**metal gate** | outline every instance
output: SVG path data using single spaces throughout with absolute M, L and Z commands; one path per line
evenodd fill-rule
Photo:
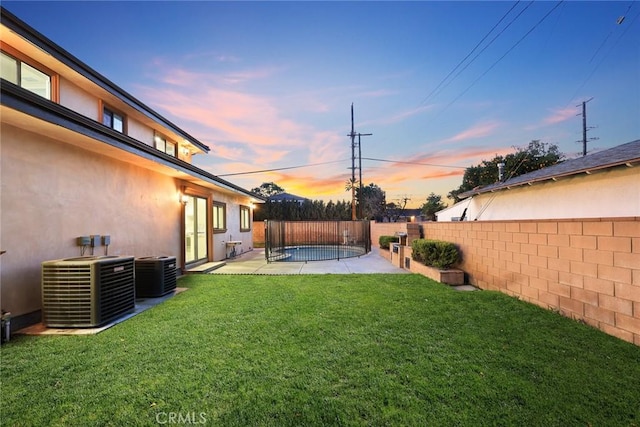
M 291 221 L 265 220 L 265 257 L 268 262 L 279 261 L 310 261 L 338 259 L 360 256 L 370 252 L 371 248 L 370 229 L 370 222 L 366 220 L 350 221 Z

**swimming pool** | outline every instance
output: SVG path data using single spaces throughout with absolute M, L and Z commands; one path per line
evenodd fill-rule
M 265 220 L 265 257 L 268 262 L 303 262 L 350 258 L 364 255 L 371 250 L 370 225 L 368 220 L 345 221 L 337 220 L 315 221 L 297 221 Z
M 286 247 L 275 260 L 282 262 L 296 262 L 317 261 L 339 259 L 363 256 L 366 252 L 363 247 L 344 245 L 313 245 L 303 246 Z

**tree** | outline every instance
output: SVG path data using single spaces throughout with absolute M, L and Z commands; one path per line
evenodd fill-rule
M 254 210 L 254 221 L 273 220 L 285 220 L 289 221 L 304 220 L 351 220 L 351 206 L 349 202 L 343 201 L 336 202 L 330 201 L 326 204 L 320 200 L 305 200 L 301 205 L 298 201 L 292 200 L 285 200 L 283 201 L 269 201 L 260 205 L 260 207 Z
M 478 165 L 472 166 L 466 169 L 463 177 L 463 181 L 459 188 L 449 192 L 447 197 L 457 202 L 460 200 L 458 195 L 475 188 L 492 184 L 498 182 L 499 178 L 499 171 L 498 164 L 504 163 L 504 180 L 556 164 L 564 160 L 564 154 L 559 151 L 557 145 L 544 143 L 539 140 L 532 140 L 527 147 L 514 147 L 516 151 L 505 156 L 497 156 L 488 161 L 484 160 Z
M 401 216 L 404 216 L 404 212 L 408 201 L 411 200 L 407 197 L 398 200 L 398 203 L 391 202 L 386 204 L 385 209 L 386 207 L 386 214 L 389 218 L 390 222 L 397 222 Z
M 373 183 L 362 187 L 362 195 L 360 194 L 361 190 L 359 181 L 352 181 L 350 178 L 345 185 L 345 191 L 353 191 L 355 198 L 356 211 L 361 219 L 372 219 L 384 216 L 386 209 L 386 194 L 380 187 Z
M 422 214 L 430 220 L 436 220 L 435 213 L 447 207 L 441 202 L 441 196 L 436 194 L 432 192 L 428 196 L 426 201 L 421 207 Z
M 367 186 L 362 187 L 362 194 L 360 194 L 360 188 L 356 188 L 356 199 L 358 202 L 358 208 L 361 213 L 362 218 L 373 219 L 382 217 L 384 215 L 386 206 L 386 194 L 380 187 L 373 183 L 371 183 Z
M 251 189 L 251 192 L 264 197 L 267 198 L 274 195 L 280 194 L 286 192 L 283 188 L 272 182 L 265 182 L 258 187 Z

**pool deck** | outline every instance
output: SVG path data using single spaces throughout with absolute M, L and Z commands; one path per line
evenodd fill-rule
M 337 260 L 300 262 L 266 262 L 264 249 L 255 249 L 230 260 L 226 260 L 226 264 L 208 273 L 210 274 L 226 274 L 275 275 L 320 274 L 372 274 L 376 273 L 407 274 L 408 271 L 394 266 L 387 260 L 379 254 L 378 248 L 372 247 L 371 252 L 362 256 Z

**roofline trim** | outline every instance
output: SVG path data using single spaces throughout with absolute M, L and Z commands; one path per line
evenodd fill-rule
M 33 93 L 1 78 L 0 92 L 2 105 L 22 112 L 38 119 L 61 126 L 112 146 L 154 161 L 210 183 L 248 196 L 260 200 L 265 200 L 263 197 L 214 175 L 180 159 L 173 157 L 135 139 L 109 128 L 102 124 L 65 107 Z
M 0 23 L 19 35 L 38 48 L 51 55 L 58 60 L 123 101 L 133 108 L 155 121 L 159 122 L 201 149 L 205 152 L 209 152 L 210 148 L 158 113 L 79 59 L 10 12 L 0 5 Z
M 525 180 L 517 183 L 510 183 L 506 182 L 501 185 L 490 187 L 485 187 L 474 190 L 472 190 L 459 194 L 460 199 L 464 199 L 489 192 L 495 192 L 503 190 L 508 190 L 525 185 L 531 185 L 542 182 L 551 180 L 555 181 L 575 175 L 585 174 L 589 174 L 621 166 L 633 167 L 640 164 L 640 156 L 638 158 L 623 160 L 602 165 L 595 167 L 577 169 L 573 171 L 555 175 L 550 175 L 529 180 Z

